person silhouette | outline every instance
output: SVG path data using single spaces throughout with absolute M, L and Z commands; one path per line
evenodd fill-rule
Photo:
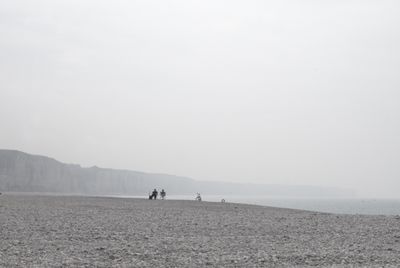
M 158 192 L 155 188 L 152 193 L 153 198 L 156 200 L 158 195 Z
M 202 200 L 200 193 L 197 193 L 197 195 L 195 199 L 195 200 L 199 201 L 203 201 Z
M 163 188 L 162 191 L 160 193 L 162 200 L 164 200 L 166 195 L 166 193 Z

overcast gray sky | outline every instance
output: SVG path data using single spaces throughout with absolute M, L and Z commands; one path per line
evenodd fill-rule
M 50 156 L 64 162 L 189 176 L 198 180 L 338 186 L 356 188 L 361 195 L 399 197 L 400 173 L 400 2 L 384 0 L 278 1 L 249 0 L 111 1 L 0 0 L 0 147 Z

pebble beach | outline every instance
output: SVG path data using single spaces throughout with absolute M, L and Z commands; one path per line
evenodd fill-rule
M 97 197 L 20 195 L 4 194 L 0 196 L 0 267 L 314 267 L 400 267 L 400 216 L 342 215 L 232 203 L 202 202 L 179 200 L 157 200 Z

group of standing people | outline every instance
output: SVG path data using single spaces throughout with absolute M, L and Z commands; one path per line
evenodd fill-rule
M 150 194 L 149 195 L 149 199 L 152 200 L 152 199 L 156 200 L 158 196 L 158 192 L 157 189 L 154 189 L 152 193 Z M 161 199 L 164 200 L 166 195 L 166 193 L 163 188 L 160 193 Z

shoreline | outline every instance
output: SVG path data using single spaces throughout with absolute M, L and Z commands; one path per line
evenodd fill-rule
M 328 197 L 324 198 L 307 197 L 309 198 L 298 197 L 255 196 L 231 195 L 210 195 L 204 194 L 203 196 L 203 202 L 211 202 L 220 203 L 223 198 L 226 203 L 250 205 L 300 210 L 314 212 L 326 213 L 342 215 L 373 215 L 396 216 L 400 216 L 400 199 L 392 198 L 332 198 Z M 148 200 L 147 195 L 122 195 L 116 194 L 98 195 L 91 195 L 79 193 L 25 192 L 3 192 L 3 194 L 14 195 L 41 196 L 56 196 L 92 197 L 109 198 L 135 199 Z M 194 200 L 195 195 L 188 194 L 184 195 L 167 195 L 167 200 Z

